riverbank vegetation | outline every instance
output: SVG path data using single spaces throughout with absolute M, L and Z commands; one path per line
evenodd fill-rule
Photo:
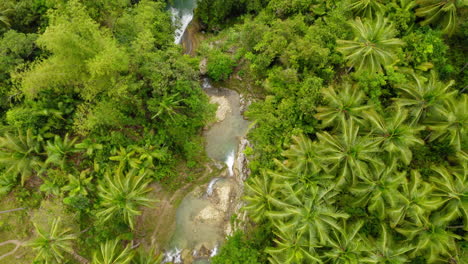
M 272 263 L 465 263 L 468 258 L 467 242 L 468 220 L 467 208 L 468 180 L 468 111 L 466 49 L 467 44 L 466 1 L 358 0 L 306 1 L 273 0 L 241 1 L 200 0 L 196 15 L 205 30 L 214 34 L 210 42 L 199 50 L 202 57 L 223 52 L 237 63 L 231 78 L 241 78 L 263 86 L 263 94 L 245 114 L 257 124 L 248 135 L 254 146 L 250 154 L 252 174 L 246 186 L 245 207 L 251 219 L 263 230 L 271 229 L 269 243 L 259 244 L 238 234 L 231 238 L 216 259 L 216 263 L 240 263 L 251 258 L 258 262 L 266 258 Z
M 157 201 L 146 197 L 152 189 L 151 183 L 155 182 L 172 191 L 193 179 L 195 171 L 203 170 L 205 158 L 200 131 L 213 116 L 213 108 L 200 88 L 197 60 L 183 55 L 180 47 L 174 44 L 174 29 L 165 1 L 67 1 L 5 0 L 0 3 L 0 209 L 0 263 L 58 263 L 159 263 L 158 259 L 147 248 L 137 251 L 135 224 L 137 216 L 141 214 L 141 206 L 156 207 Z M 16 208 L 20 210 L 11 212 L 7 211 Z

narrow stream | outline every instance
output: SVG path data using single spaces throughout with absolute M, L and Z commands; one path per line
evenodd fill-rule
M 237 92 L 226 87 L 218 87 L 212 84 L 206 77 L 201 84 L 206 94 L 211 98 L 223 102 L 225 111 L 222 119 L 211 126 L 204 134 L 206 145 L 206 153 L 212 159 L 224 165 L 226 169 L 210 181 L 207 186 L 200 186 L 185 196 L 177 209 L 176 216 L 176 227 L 166 252 L 163 263 L 209 263 L 209 258 L 215 256 L 225 239 L 230 216 L 240 198 L 241 189 L 234 178 L 234 166 L 238 151 L 239 139 L 247 133 L 249 123 L 241 114 L 240 96 Z M 175 35 L 175 43 L 180 44 L 183 36 L 193 17 L 193 11 L 196 6 L 196 0 L 175 0 L 169 8 L 173 21 L 176 26 Z

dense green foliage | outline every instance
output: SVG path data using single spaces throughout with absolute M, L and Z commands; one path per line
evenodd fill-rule
M 245 208 L 249 217 L 248 228 L 229 237 L 212 263 L 465 263 L 468 258 L 468 110 L 466 49 L 468 37 L 466 17 L 468 4 L 465 0 L 199 0 L 195 15 L 204 33 L 196 57 L 182 56 L 182 48 L 174 44 L 174 27 L 165 0 L 3 0 L 0 4 L 0 198 L 3 205 L 21 207 L 13 215 L 0 219 L 0 236 L 7 233 L 17 235 L 25 241 L 15 242 L 24 249 L 24 263 L 161 263 L 160 251 L 141 247 L 137 250 L 138 223 L 145 209 L 157 206 L 154 183 L 170 192 L 192 178 L 185 172 L 206 166 L 201 131 L 214 112 L 200 86 L 200 71 L 215 81 L 240 81 L 240 93 L 250 93 L 255 98 L 245 115 L 254 122 L 248 136 L 253 147 L 246 150 L 250 161 L 251 176 L 245 186 Z
M 212 115 L 212 109 L 198 82 L 197 59 L 182 55 L 181 48 L 174 44 L 173 27 L 165 1 L 117 1 L 7 0 L 0 3 L 0 193 L 2 200 L 14 199 L 29 211 L 42 208 L 43 202 L 52 200 L 65 209 L 61 219 L 68 219 L 66 223 L 58 218 L 50 220 L 51 226 L 38 225 L 26 236 L 32 240 L 24 245 L 37 252 L 36 263 L 73 263 L 94 258 L 93 263 L 128 263 L 132 261 L 147 261 L 142 263 L 158 263 L 161 261 L 143 251 L 137 253 L 129 248 L 121 250 L 122 245 L 133 239 L 132 231 L 143 206 L 155 207 L 157 201 L 146 196 L 154 189 L 148 185 L 156 181 L 170 189 L 185 183 L 178 176 L 184 168 L 198 166 L 204 158 L 200 132 Z M 4 231 L 4 222 L 0 220 L 0 232 Z M 71 230 L 70 223 L 75 223 L 78 227 Z M 46 215 L 58 214 L 54 209 Z M 26 227 L 30 222 L 22 217 Z M 225 78 L 227 73 L 218 73 Z
M 466 22 L 459 17 L 466 16 L 466 1 L 359 0 L 327 1 L 299 1 L 271 0 L 260 3 L 254 11 L 240 5 L 233 9 L 227 5 L 222 13 L 204 7 L 205 0 L 198 11 L 199 18 L 206 28 L 216 31 L 220 29 L 219 22 L 225 26 L 211 41 L 212 48 L 203 47 L 199 53 L 204 56 L 223 51 L 237 61 L 238 66 L 233 74 L 261 86 L 264 92 L 246 114 L 257 123 L 248 136 L 254 145 L 250 155 L 253 174 L 246 187 L 246 209 L 252 220 L 262 226 L 273 226 L 273 244 L 255 250 L 268 254 L 270 263 L 462 263 L 468 258 L 466 242 L 468 228 L 467 215 L 467 141 L 468 114 L 466 88 L 466 62 L 460 62 L 459 55 L 466 61 Z M 238 234 L 229 240 L 224 249 L 237 259 L 236 253 L 250 258 L 249 247 Z M 222 256 L 227 263 L 230 259 L 227 254 Z M 211 21 L 205 17 L 217 17 Z

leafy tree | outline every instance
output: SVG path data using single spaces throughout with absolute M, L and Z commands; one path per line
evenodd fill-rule
M 354 12 L 357 15 L 363 17 L 372 18 L 384 13 L 384 5 L 381 4 L 380 0 L 352 0 L 349 6 Z
M 339 127 L 346 121 L 351 120 L 357 123 L 362 123 L 362 112 L 371 108 L 371 106 L 365 104 L 366 98 L 365 94 L 361 90 L 356 87 L 353 87 L 350 83 L 346 83 L 338 87 L 331 86 L 322 90 L 322 95 L 327 105 L 317 107 L 317 113 L 314 117 L 322 121 L 322 125 L 325 127 L 332 125 Z
M 145 180 L 145 174 L 136 175 L 138 173 L 134 170 L 125 173 L 120 170 L 117 170 L 113 172 L 107 171 L 104 176 L 104 180 L 98 185 L 99 196 L 101 199 L 101 207 L 96 215 L 103 223 L 113 219 L 121 219 L 130 226 L 132 230 L 134 227 L 134 217 L 142 213 L 137 209 L 141 206 L 151 206 L 155 201 L 144 196 L 152 190 L 146 186 L 150 183 Z
M 399 39 L 395 38 L 396 32 L 392 24 L 389 24 L 387 19 L 385 19 L 380 16 L 374 20 L 365 20 L 364 24 L 359 17 L 354 21 L 350 23 L 354 33 L 354 40 L 337 40 L 338 50 L 345 55 L 349 66 L 355 68 L 357 72 L 366 71 L 373 72 L 382 72 L 382 68 L 390 65 L 396 61 L 396 53 L 399 47 L 403 46 L 404 42 Z
M 43 166 L 43 161 L 41 157 L 41 145 L 36 136 L 33 135 L 32 130 L 28 129 L 25 135 L 20 129 L 15 135 L 7 132 L 0 139 L 0 162 L 6 169 L 5 173 L 10 173 L 14 175 L 20 175 L 22 186 L 26 180 L 35 172 L 40 171 Z
M 320 159 L 326 164 L 330 165 L 332 171 L 336 171 L 336 184 L 339 185 L 343 184 L 346 180 L 354 184 L 356 175 L 365 175 L 368 173 L 369 165 L 375 166 L 381 164 L 382 162 L 376 155 L 379 151 L 378 142 L 365 136 L 359 136 L 359 128 L 353 121 L 343 122 L 341 132 L 336 135 L 332 135 L 327 132 L 321 132 L 316 134 L 320 142 Z
M 454 146 L 457 150 L 461 150 L 464 140 L 464 135 L 468 135 L 468 96 L 464 93 L 459 100 L 452 98 L 447 99 L 444 109 L 440 113 L 440 115 L 436 116 L 433 120 L 429 121 L 429 129 L 432 130 L 431 136 L 431 140 L 434 140 L 442 138 L 448 137 L 450 141 L 450 144 Z
M 396 205 L 397 201 L 401 194 L 397 190 L 402 181 L 405 179 L 405 172 L 400 172 L 396 171 L 396 161 L 390 161 L 387 167 L 377 167 L 372 172 L 365 176 L 360 176 L 360 181 L 349 190 L 358 197 L 354 202 L 357 205 L 362 205 L 367 206 L 368 210 L 376 215 L 380 219 L 384 219 L 388 212 L 388 207 L 393 207 Z
M 412 76 L 414 81 L 396 87 L 403 92 L 402 96 L 395 99 L 396 104 L 401 107 L 405 107 L 409 109 L 410 113 L 413 118 L 412 123 L 413 125 L 419 123 L 424 122 L 427 117 L 430 117 L 442 112 L 446 101 L 455 95 L 456 91 L 450 89 L 454 82 L 443 83 L 437 79 L 436 73 L 432 70 L 430 77 L 427 81 L 421 77 L 413 73 Z
M 422 21 L 421 20 L 421 25 L 435 24 L 445 33 L 450 35 L 454 33 L 458 23 L 457 10 L 458 9 L 467 5 L 467 2 L 464 0 L 447 0 L 443 1 L 431 0 L 417 0 L 416 2 L 420 7 L 416 9 L 416 15 L 420 17 L 426 18 Z
M 140 167 L 141 161 L 136 156 L 136 150 L 132 147 L 134 146 L 130 146 L 126 148 L 122 146 L 119 147 L 121 148 L 117 151 L 117 155 L 113 156 L 112 155 L 109 159 L 113 161 L 119 161 L 118 171 L 124 171 L 127 169 L 137 169 Z
M 441 200 L 434 196 L 434 186 L 429 183 L 422 180 L 419 172 L 415 170 L 411 170 L 411 179 L 404 179 L 402 185 L 401 195 L 399 195 L 399 201 L 394 208 L 389 209 L 389 215 L 392 219 L 391 226 L 393 228 L 401 223 L 405 220 L 413 223 L 418 226 L 421 226 L 425 217 L 431 212 L 439 208 L 442 204 Z
M 27 243 L 34 251 L 37 251 L 36 260 L 40 260 L 46 263 L 63 263 L 65 259 L 64 253 L 72 253 L 73 251 L 72 247 L 73 243 L 77 236 L 73 234 L 69 234 L 70 229 L 64 229 L 60 226 L 61 218 L 57 218 L 51 223 L 50 230 L 42 230 L 34 223 L 38 237 L 35 239 Z
M 100 249 L 94 252 L 93 257 L 93 264 L 130 264 L 134 256 L 130 249 L 129 245 L 122 250 L 120 247 L 120 242 L 117 238 L 116 240 L 108 240 L 100 245 Z
M 408 111 L 397 108 L 392 115 L 384 119 L 382 116 L 375 111 L 366 112 L 366 117 L 371 123 L 373 127 L 372 132 L 375 139 L 381 144 L 381 148 L 390 154 L 390 158 L 400 158 L 406 164 L 410 164 L 412 157 L 411 147 L 417 144 L 423 145 L 424 141 L 419 138 L 418 134 L 424 127 L 418 127 L 405 124 L 408 116 Z

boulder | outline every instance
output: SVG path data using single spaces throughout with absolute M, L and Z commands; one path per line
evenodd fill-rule
M 211 96 L 210 99 L 210 103 L 217 104 L 218 104 L 218 108 L 216 112 L 216 118 L 217 122 L 219 122 L 223 121 L 226 117 L 226 115 L 232 111 L 230 104 L 227 98 L 223 96 Z

